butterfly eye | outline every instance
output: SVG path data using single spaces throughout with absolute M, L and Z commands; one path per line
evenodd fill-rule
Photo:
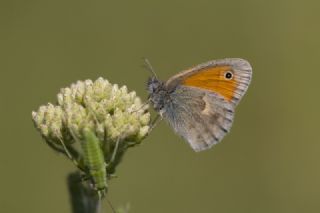
M 229 71 L 225 73 L 225 78 L 229 80 L 231 80 L 233 77 L 233 73 Z

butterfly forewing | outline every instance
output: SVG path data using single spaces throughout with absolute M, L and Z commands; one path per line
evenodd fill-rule
M 204 63 L 182 72 L 174 76 L 167 81 L 166 84 L 168 88 L 174 88 L 178 85 L 183 85 L 208 90 L 212 92 L 217 93 L 222 96 L 228 101 L 237 105 L 246 91 L 249 85 L 251 80 L 252 70 L 251 66 L 246 60 L 237 58 L 226 58 L 228 59 L 215 60 Z

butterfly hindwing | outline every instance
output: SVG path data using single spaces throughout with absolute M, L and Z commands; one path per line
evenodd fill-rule
M 201 90 L 185 86 L 178 86 L 175 91 L 171 94 L 172 100 L 166 107 L 165 113 L 163 115 L 177 133 L 187 140 L 192 148 L 196 151 L 201 151 L 209 148 L 221 141 L 221 140 L 230 129 L 232 124 L 233 116 L 233 105 L 224 100 L 224 98 L 217 94 L 209 92 L 205 90 Z

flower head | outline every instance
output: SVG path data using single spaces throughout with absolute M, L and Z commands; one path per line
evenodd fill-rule
M 95 81 L 88 80 L 76 82 L 69 87 L 63 88 L 57 96 L 57 105 L 49 104 L 40 107 L 37 112 L 32 112 L 32 116 L 35 126 L 39 131 L 49 145 L 56 150 L 68 155 L 68 149 L 82 169 L 88 165 L 83 165 L 84 153 L 81 149 L 81 143 L 86 140 L 84 133 L 90 131 L 96 136 L 100 143 L 101 149 L 104 156 L 108 172 L 113 173 L 118 162 L 127 148 L 141 143 L 146 136 L 149 130 L 150 115 L 148 111 L 148 105 L 143 105 L 140 99 L 134 91 L 129 92 L 126 86 L 119 87 L 117 84 L 112 84 L 103 78 L 99 78 Z

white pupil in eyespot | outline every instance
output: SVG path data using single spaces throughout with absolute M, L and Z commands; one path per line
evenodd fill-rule
M 228 79 L 232 79 L 233 75 L 231 72 L 226 72 L 225 74 L 225 78 Z

